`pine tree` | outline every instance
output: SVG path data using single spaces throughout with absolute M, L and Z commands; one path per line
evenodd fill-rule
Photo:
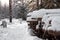
M 17 11 L 19 11 L 18 16 L 19 17 L 23 19 L 24 20 L 26 20 L 27 15 L 28 11 L 27 5 L 25 4 L 21 4 L 23 5 L 19 6 L 19 10 Z

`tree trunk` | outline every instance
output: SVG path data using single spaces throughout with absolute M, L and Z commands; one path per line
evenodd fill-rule
M 11 3 L 12 5 L 12 0 L 9 0 L 9 10 L 10 18 L 10 22 L 12 22 L 12 7 Z
M 37 0 L 37 9 L 39 9 L 39 0 Z

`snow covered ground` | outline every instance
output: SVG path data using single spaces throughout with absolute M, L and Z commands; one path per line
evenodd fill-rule
M 11 23 L 10 24 L 8 19 L 4 19 L 0 21 L 0 25 L 1 23 L 1 21 L 5 20 L 7 23 L 7 28 L 2 28 L 4 27 L 0 26 L 0 40 L 43 40 L 41 39 L 40 39 L 35 36 L 31 36 L 29 33 L 28 26 L 26 21 L 22 21 L 22 23 L 20 23 L 20 19 L 13 19 L 13 22 Z
M 36 36 L 32 36 L 29 34 L 28 25 L 26 21 L 22 21 L 21 19 L 15 19 L 15 18 L 13 18 L 13 22 L 12 23 L 9 23 L 9 20 L 7 19 L 0 20 L 0 24 L 2 23 L 2 21 L 4 21 L 5 20 L 7 22 L 7 28 L 3 28 L 2 26 L 0 26 L 0 40 L 42 40 L 42 39 L 37 38 Z M 30 17 L 27 18 L 27 20 L 31 20 L 31 18 L 38 18 L 38 17 L 43 17 L 43 20 L 46 23 L 45 28 L 48 27 L 47 29 L 49 30 L 57 30 L 57 31 L 60 31 L 60 14 L 59 13 L 60 13 L 60 9 L 52 9 L 52 10 L 51 9 L 40 9 L 41 10 L 34 11 L 29 13 L 28 15 L 30 15 Z M 52 20 L 52 26 L 51 27 L 48 27 L 49 24 L 48 24 L 49 20 Z M 46 13 L 51 13 L 52 14 L 46 15 Z M 57 15 L 56 13 L 58 13 Z M 52 13 L 53 13 L 53 14 Z M 58 25 L 58 26 L 57 26 Z

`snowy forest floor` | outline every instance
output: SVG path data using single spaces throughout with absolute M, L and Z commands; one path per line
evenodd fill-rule
M 4 19 L 8 22 L 7 23 L 7 28 L 2 28 L 2 26 L 0 26 L 0 40 L 43 40 L 41 39 L 40 39 L 35 36 L 31 36 L 29 33 L 28 26 L 26 21 L 22 21 L 22 23 L 20 23 L 20 21 L 15 19 L 14 18 L 12 23 L 9 23 L 8 20 Z M 1 20 L 0 23 L 1 25 Z

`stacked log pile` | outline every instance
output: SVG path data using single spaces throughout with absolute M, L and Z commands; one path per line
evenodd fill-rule
M 41 18 L 37 18 L 37 21 L 32 20 L 34 21 L 26 21 L 30 23 L 30 25 L 29 23 L 30 29 L 34 29 L 32 30 L 36 37 L 37 36 L 39 38 L 51 40 L 60 40 L 60 31 L 47 30 L 45 30 L 42 28 L 45 23 L 41 21 L 43 19 Z M 40 21 L 40 24 L 38 29 L 36 29 L 36 25 L 38 24 L 38 21 Z M 33 19 L 34 19 L 34 18 L 33 17 Z M 50 20 L 50 22 L 51 22 L 51 21 Z M 42 24 L 43 24 L 43 25 L 42 26 Z

